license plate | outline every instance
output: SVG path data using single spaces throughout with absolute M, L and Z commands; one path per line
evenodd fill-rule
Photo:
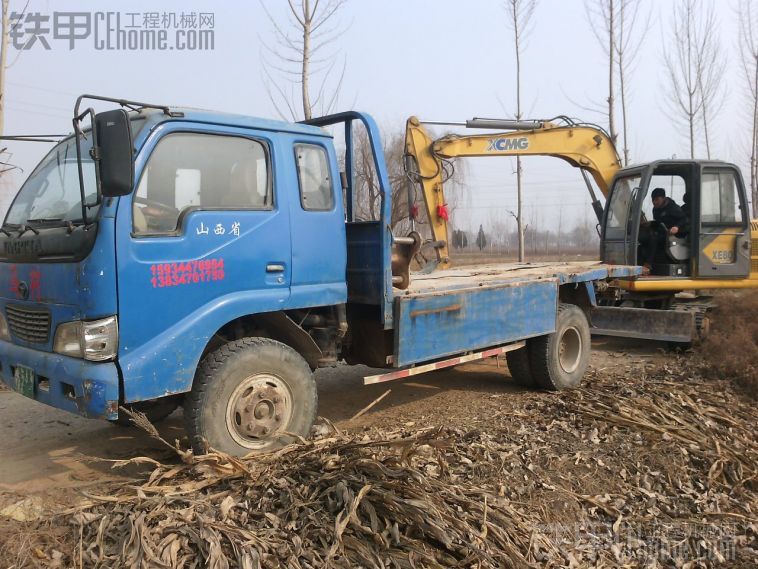
M 27 397 L 34 398 L 34 394 L 35 374 L 33 369 L 23 366 L 17 365 L 15 368 L 14 375 L 16 391 Z

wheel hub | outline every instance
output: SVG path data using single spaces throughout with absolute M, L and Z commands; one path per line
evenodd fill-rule
M 241 445 L 248 448 L 261 448 L 276 439 L 276 435 L 285 430 L 292 412 L 292 398 L 286 384 L 278 377 L 266 374 L 258 374 L 242 381 L 234 391 L 227 406 L 227 427 L 232 437 Z
M 562 369 L 567 373 L 573 373 L 578 367 L 581 359 L 582 349 L 582 339 L 579 330 L 572 326 L 566 329 L 561 336 L 559 347 L 559 362 Z

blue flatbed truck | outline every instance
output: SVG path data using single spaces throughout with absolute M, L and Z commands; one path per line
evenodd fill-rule
M 124 422 L 123 406 L 139 410 L 156 422 L 183 404 L 187 431 L 196 453 L 210 447 L 238 455 L 275 447 L 309 431 L 318 410 L 313 370 L 343 360 L 386 370 L 366 378 L 366 383 L 385 381 L 482 357 L 505 354 L 517 382 L 554 390 L 578 385 L 590 357 L 588 314 L 595 301 L 595 291 L 609 280 L 638 274 L 640 268 L 584 263 L 537 265 L 500 265 L 442 270 L 422 276 L 408 273 L 414 238 L 392 236 L 391 195 L 378 130 L 370 116 L 353 111 L 316 119 L 305 125 L 84 95 L 75 102 L 74 134 L 60 141 L 29 176 L 10 207 L 0 233 L 0 378 L 16 391 L 37 401 L 88 417 Z M 353 213 L 354 130 L 360 124 L 367 132 L 382 200 L 378 221 L 359 221 Z M 338 154 L 326 126 L 345 127 L 344 173 L 340 173 Z M 98 113 L 81 105 L 89 100 L 112 103 L 115 109 Z

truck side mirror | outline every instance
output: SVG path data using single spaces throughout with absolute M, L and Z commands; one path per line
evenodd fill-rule
M 132 192 L 134 181 L 134 166 L 132 152 L 132 141 L 129 117 L 124 108 L 98 113 L 95 117 L 95 123 L 99 170 L 102 193 L 103 197 L 115 197 L 127 195 Z

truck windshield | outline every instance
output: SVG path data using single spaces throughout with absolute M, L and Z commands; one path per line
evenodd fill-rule
M 22 225 L 39 223 L 62 224 L 69 222 L 77 223 L 82 221 L 82 211 L 76 155 L 75 138 L 71 136 L 54 147 L 35 169 L 23 185 L 10 208 L 5 220 L 5 224 Z M 85 194 L 88 202 L 93 203 L 96 197 L 96 186 L 95 167 L 90 155 L 91 137 L 81 139 L 81 149 Z M 88 220 L 96 217 L 99 206 L 89 208 L 87 214 Z

